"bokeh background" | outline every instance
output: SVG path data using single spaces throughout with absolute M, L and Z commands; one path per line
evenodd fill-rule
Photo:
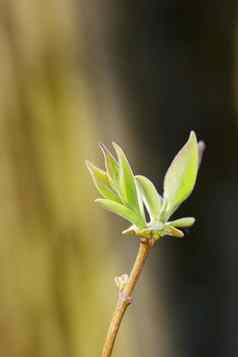
M 6 357 L 98 357 L 116 299 L 115 276 L 129 271 L 137 248 L 137 241 L 121 238 L 120 231 L 126 227 L 124 222 L 101 210 L 93 202 L 96 195 L 84 163 L 85 158 L 102 165 L 102 159 L 97 144 L 103 142 L 109 145 L 114 140 L 121 144 L 128 154 L 135 171 L 151 177 L 161 191 L 163 176 L 173 156 L 186 140 L 191 128 L 208 144 L 196 188 L 191 199 L 180 208 L 177 217 L 183 214 L 196 216 L 197 222 L 183 240 L 164 239 L 154 249 L 138 287 L 135 301 L 129 310 L 119 335 L 114 356 L 133 357 L 198 357 L 202 356 L 233 357 L 238 354 L 238 286 L 237 282 L 238 264 L 237 214 L 238 210 L 238 72 L 237 50 L 238 24 L 237 1 L 214 0 L 194 2 L 186 0 L 131 1 L 83 0 L 1 0 L 0 5 L 0 284 L 0 355 Z

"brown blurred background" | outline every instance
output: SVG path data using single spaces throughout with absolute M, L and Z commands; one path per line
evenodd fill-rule
M 135 302 L 129 310 L 121 330 L 114 355 L 126 357 L 162 356 L 167 357 L 234 356 L 238 354 L 238 311 L 237 262 L 238 246 L 236 234 L 238 205 L 237 36 L 237 1 L 212 0 L 199 2 L 168 0 L 131 2 L 127 1 L 85 0 L 1 0 L 0 5 L 0 284 L 0 357 L 87 357 L 100 356 L 101 347 L 116 299 L 116 290 L 113 280 L 114 276 L 129 271 L 136 251 L 136 241 L 121 239 L 120 234 L 126 223 L 101 210 L 93 202 L 96 194 L 84 165 L 85 158 L 102 165 L 102 158 L 97 145 L 100 141 L 110 144 L 114 139 L 126 149 L 136 172 L 144 173 L 155 181 L 161 192 L 163 175 L 172 157 L 185 141 L 191 128 L 208 144 L 196 189 L 192 197 L 180 210 L 177 216 L 194 215 L 198 222 L 184 240 L 164 239 L 155 248 L 138 287 Z

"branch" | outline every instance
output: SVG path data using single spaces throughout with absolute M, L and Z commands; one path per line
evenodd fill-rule
M 128 306 L 132 303 L 132 294 L 143 269 L 146 259 L 150 251 L 153 246 L 155 241 L 152 239 L 141 239 L 137 256 L 132 269 L 127 283 L 124 289 L 120 291 L 117 303 L 108 331 L 104 345 L 101 357 L 111 357 L 115 341 L 123 318 Z

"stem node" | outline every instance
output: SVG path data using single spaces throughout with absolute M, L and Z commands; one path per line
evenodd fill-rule
M 119 288 L 119 292 L 118 301 L 111 321 L 103 348 L 101 357 L 111 357 L 116 338 L 124 315 L 126 311 L 128 306 L 132 303 L 132 294 L 139 278 L 143 269 L 146 259 L 151 249 L 155 243 L 155 239 L 145 239 L 141 238 L 138 253 L 129 277 L 126 283 L 123 287 L 123 289 L 120 289 L 120 283 L 122 283 L 121 279 L 116 278 L 115 282 Z

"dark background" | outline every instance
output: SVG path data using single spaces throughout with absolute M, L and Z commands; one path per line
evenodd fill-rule
M 147 172 L 155 180 L 161 179 L 173 155 L 187 136 L 190 129 L 194 129 L 199 137 L 205 141 L 207 148 L 201 168 L 197 186 L 192 198 L 178 211 L 182 215 L 192 211 L 198 221 L 184 245 L 181 241 L 162 241 L 159 248 L 164 261 L 168 260 L 170 265 L 167 272 L 171 279 L 164 279 L 163 286 L 167 293 L 170 304 L 168 314 L 173 315 L 173 342 L 176 346 L 177 356 L 235 356 L 238 352 L 237 302 L 238 298 L 237 276 L 238 268 L 237 258 L 238 244 L 236 231 L 238 202 L 237 184 L 238 180 L 238 121 L 235 111 L 236 57 L 235 31 L 237 27 L 237 1 L 231 1 L 140 1 L 135 4 L 123 1 L 119 13 L 115 10 L 116 17 L 114 27 L 112 59 L 118 77 L 123 84 L 126 95 L 134 110 L 133 117 L 133 131 L 143 149 Z M 161 279 L 158 283 L 158 295 L 161 291 Z M 161 158 L 158 165 L 156 160 L 157 157 Z

